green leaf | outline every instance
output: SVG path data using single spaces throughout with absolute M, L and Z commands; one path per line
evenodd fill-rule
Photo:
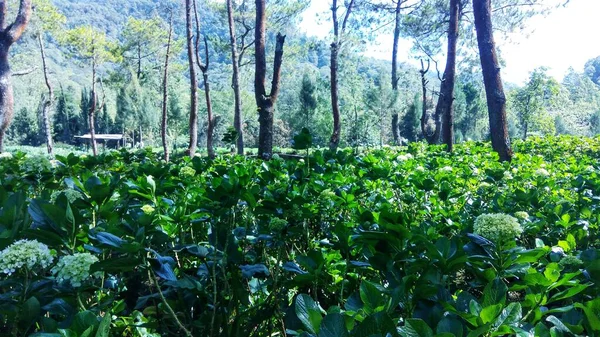
M 544 276 L 549 280 L 552 282 L 556 282 L 560 277 L 560 268 L 558 264 L 556 263 L 550 263 L 546 265 L 546 268 L 544 272 Z
M 570 298 L 582 292 L 590 286 L 588 285 L 582 284 L 578 284 L 569 288 L 554 295 L 548 300 L 548 304 L 553 302 L 558 301 L 565 299 Z
M 384 289 L 377 285 L 368 281 L 363 281 L 360 286 L 360 297 L 362 301 L 368 309 L 375 310 L 380 307 L 385 305 L 384 297 L 383 293 Z
M 454 336 L 463 336 L 464 332 L 463 331 L 463 325 L 461 321 L 455 318 L 450 317 L 446 316 L 439 322 L 436 331 L 437 335 L 444 333 L 450 333 Z
M 298 318 L 309 332 L 316 334 L 319 332 L 320 325 L 323 318 L 322 317 L 321 312 L 316 302 L 309 296 L 305 294 L 301 294 L 296 297 L 295 311 Z
M 338 313 L 328 315 L 322 320 L 318 337 L 345 337 L 349 336 L 348 330 L 346 328 L 345 321 L 343 315 Z
M 103 319 L 102 320 L 95 335 L 95 337 L 110 337 L 111 319 L 111 314 L 110 312 L 106 312 Z
M 484 290 L 483 300 L 482 307 L 488 307 L 497 304 L 504 304 L 506 300 L 506 296 L 508 289 L 505 283 L 501 279 L 497 278 L 490 283 L 486 286 Z
M 19 313 L 19 323 L 25 330 L 38 320 L 41 311 L 40 304 L 36 297 L 32 297 L 24 302 Z
M 94 329 L 98 323 L 97 316 L 92 312 L 87 310 L 82 312 L 81 312 L 76 315 L 70 328 L 79 335 L 82 335 L 90 328 Z
M 500 303 L 498 304 L 497 304 L 485 307 L 482 309 L 480 315 L 479 315 L 482 320 L 484 324 L 487 323 L 491 322 L 496 319 L 502 310 L 503 306 L 504 305 Z
M 400 332 L 401 336 L 406 337 L 433 337 L 434 335 L 433 330 L 428 326 L 426 322 L 421 319 L 407 319 L 404 327 L 400 328 Z
M 522 309 L 520 303 L 510 303 L 507 307 L 503 309 L 500 315 L 493 324 L 495 327 L 499 327 L 503 325 L 509 325 L 514 324 L 520 321 L 522 317 Z

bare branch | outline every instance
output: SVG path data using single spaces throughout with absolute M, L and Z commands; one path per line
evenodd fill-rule
M 37 70 L 37 67 L 35 67 L 25 70 L 17 71 L 12 73 L 12 76 L 15 77 L 28 75 Z

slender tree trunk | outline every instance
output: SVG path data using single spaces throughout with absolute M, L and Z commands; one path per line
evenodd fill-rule
M 498 153 L 501 161 L 511 161 L 513 153 L 511 148 L 511 144 L 508 131 L 506 112 L 506 98 L 503 87 L 500 71 L 501 70 L 496 52 L 496 48 L 493 34 L 491 12 L 491 0 L 473 0 L 473 7 L 478 44 L 483 74 L 487 100 L 492 144 L 493 149 Z
M 278 95 L 280 87 L 281 68 L 283 60 L 283 49 L 286 37 L 278 33 L 276 39 L 276 43 L 273 76 L 271 86 L 271 91 L 267 95 L 266 86 L 266 68 L 267 70 L 265 49 L 266 41 L 266 5 L 265 0 L 255 0 L 256 8 L 255 39 L 255 96 L 259 117 L 259 146 L 258 153 L 259 157 L 265 160 L 270 160 L 273 153 L 273 130 L 274 108 Z
M 4 139 L 5 133 L 13 119 L 14 111 L 14 97 L 11 72 L 8 61 L 8 49 L 2 44 L 0 44 L 0 153 L 4 151 Z
M 399 127 L 399 114 L 395 112 L 392 116 L 392 132 L 394 143 L 394 145 L 401 145 Z
M 392 77 L 391 79 L 393 92 L 394 90 L 395 99 L 398 99 L 399 95 L 398 90 L 398 50 L 399 42 L 401 31 L 401 8 L 403 1 L 397 0 L 396 8 L 394 12 L 395 16 L 395 23 L 393 40 L 392 61 Z M 400 135 L 398 121 L 399 123 L 399 116 L 398 111 L 395 110 L 398 107 L 394 107 L 392 115 L 392 133 L 394 142 L 396 145 L 400 144 Z
M 338 75 L 338 43 L 333 42 L 331 45 L 330 74 L 331 78 L 331 97 L 332 103 L 333 125 L 333 131 L 332 135 L 330 139 L 330 150 L 335 151 L 339 147 L 341 132 L 341 123 L 339 103 Z
M 192 0 L 186 0 L 186 26 L 187 48 L 190 77 L 190 97 L 191 101 L 190 106 L 189 131 L 189 144 L 187 153 L 191 158 L 195 155 L 197 146 L 198 138 L 198 94 L 196 70 L 195 67 L 193 35 L 192 26 L 192 12 L 193 8 Z
M 138 81 L 141 77 L 142 71 L 142 58 L 141 45 L 138 41 L 137 47 L 137 51 L 138 55 L 137 54 L 138 59 L 137 70 L 137 77 Z
M 92 148 L 93 155 L 96 156 L 98 155 L 97 147 L 95 131 L 95 114 L 97 106 L 96 83 L 96 61 L 94 57 L 92 68 L 92 84 L 89 110 L 88 119 L 90 135 L 91 139 L 90 140 Z
M 331 9 L 332 13 L 332 19 L 334 31 L 334 41 L 331 45 L 331 51 L 330 70 L 332 108 L 333 120 L 333 128 L 332 135 L 330 139 L 330 150 L 335 151 L 339 146 L 341 135 L 341 122 L 339 102 L 338 73 L 339 63 L 338 65 L 340 51 L 342 46 L 343 37 L 349 17 L 352 12 L 355 0 L 350 0 L 347 4 L 344 0 L 344 6 L 346 10 L 345 14 L 340 26 L 337 13 L 338 9 L 338 0 L 333 0 Z
M 421 126 L 421 130 L 424 138 L 429 142 L 428 136 L 427 125 L 428 120 L 427 105 L 427 88 L 428 80 L 425 78 L 430 66 L 429 61 L 426 69 L 422 60 L 421 61 L 421 68 L 420 72 L 421 76 L 422 92 L 422 107 Z
M 32 0 L 20 0 L 20 5 L 17 16 L 14 22 L 9 25 L 6 19 L 7 12 L 7 0 L 0 0 L 0 153 L 4 152 L 4 139 L 6 131 L 12 121 L 14 114 L 14 96 L 12 82 L 12 76 L 9 64 L 9 50 L 12 45 L 20 39 L 31 18 Z
M 460 0 L 450 0 L 450 16 L 448 34 L 448 46 L 446 66 L 442 80 L 438 102 L 435 114 L 443 119 L 442 134 L 442 140 L 447 146 L 447 151 L 452 153 L 454 142 L 454 112 L 453 108 L 454 98 L 454 92 L 456 68 L 456 60 L 457 44 L 459 36 L 459 18 L 461 9 Z
M 54 99 L 54 91 L 49 79 L 48 72 L 45 50 L 42 34 L 38 34 L 38 39 L 42 60 L 45 83 L 48 89 L 48 96 L 44 102 L 42 112 L 42 116 L 45 132 L 48 155 L 53 156 L 53 145 L 52 132 L 50 120 L 50 113 Z
M 213 144 L 214 125 L 215 121 L 213 115 L 210 87 L 209 76 L 209 69 L 210 63 L 208 45 L 206 37 L 204 39 L 205 53 L 206 63 L 202 64 L 199 54 L 200 28 L 200 23 L 197 9 L 196 0 L 193 0 L 195 21 L 196 25 L 196 39 L 195 48 L 196 62 L 201 71 L 203 76 L 203 80 L 207 110 L 207 152 L 209 158 L 214 158 L 215 154 Z
M 166 163 L 170 161 L 170 152 L 167 139 L 168 119 L 168 88 L 169 62 L 173 30 L 173 25 L 172 12 L 170 13 L 169 30 L 167 44 L 167 48 L 165 58 L 163 81 L 162 86 L 163 91 L 162 112 L 161 135 L 165 159 Z
M 237 133 L 237 152 L 240 156 L 244 154 L 244 139 L 242 123 L 241 107 L 242 103 L 239 79 L 239 71 L 238 54 L 234 19 L 233 12 L 233 7 L 232 0 L 227 0 L 227 6 L 229 26 L 232 67 L 233 65 L 232 86 L 234 93 L 234 127 Z

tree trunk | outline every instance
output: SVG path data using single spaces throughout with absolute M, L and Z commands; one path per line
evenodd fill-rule
M 11 77 L 12 77 L 8 59 L 9 57 L 9 50 L 12 45 L 20 39 L 31 18 L 32 0 L 20 0 L 20 5 L 16 19 L 13 23 L 7 24 L 6 18 L 7 12 L 7 0 L 0 0 L 0 153 L 4 152 L 4 139 L 6 131 L 12 121 L 14 114 L 14 96 Z
M 96 83 L 96 61 L 94 58 L 92 68 L 92 83 L 89 112 L 88 117 L 89 128 L 90 134 L 91 139 L 90 140 L 92 148 L 93 155 L 96 156 L 98 155 L 95 133 L 95 114 L 97 106 Z
M 241 104 L 242 106 L 239 78 L 239 71 L 238 54 L 236 36 L 234 19 L 233 14 L 233 7 L 232 0 L 227 0 L 227 6 L 229 26 L 232 67 L 233 65 L 232 86 L 234 93 L 234 127 L 237 133 L 237 152 L 240 156 L 244 154 L 244 142 L 241 111 Z
M 0 153 L 4 151 L 4 139 L 5 133 L 13 119 L 14 113 L 14 96 L 12 82 L 11 73 L 8 61 L 8 48 L 2 44 L 0 44 L 0 116 Z
M 441 116 L 443 121 L 442 132 L 442 140 L 447 146 L 447 151 L 452 153 L 454 142 L 454 112 L 453 108 L 454 98 L 454 92 L 456 68 L 456 55 L 459 32 L 460 0 L 450 0 L 450 16 L 448 34 L 448 48 L 446 66 L 442 80 L 438 102 L 436 109 L 436 116 Z
M 137 65 L 137 77 L 138 81 L 141 77 L 142 71 L 142 59 L 141 46 L 140 42 L 138 42 L 137 47 L 137 51 L 138 55 L 137 56 L 138 60 Z
M 330 63 L 331 79 L 331 96 L 332 102 L 333 128 L 332 135 L 330 139 L 330 150 L 335 151 L 339 146 L 341 135 L 341 123 L 339 101 L 338 76 L 338 70 L 339 66 L 338 61 L 340 50 L 342 46 L 343 36 L 350 15 L 352 11 L 355 0 L 351 0 L 347 4 L 344 0 L 344 7 L 347 9 L 340 27 L 340 23 L 338 20 L 337 11 L 338 9 L 337 0 L 333 0 L 331 9 L 334 34 L 334 41 L 331 45 L 331 58 Z
M 43 105 L 42 113 L 42 117 L 45 131 L 47 150 L 49 155 L 53 157 L 53 142 L 51 125 L 50 120 L 50 112 L 52 105 L 54 101 L 54 93 L 53 88 L 49 80 L 47 63 L 46 61 L 46 57 L 42 34 L 38 34 L 38 39 L 42 60 L 45 83 L 48 89 L 48 96 Z
M 490 126 L 490 131 L 493 149 L 498 153 L 501 161 L 511 161 L 513 153 L 508 132 L 506 112 L 506 98 L 503 87 L 495 43 L 493 36 L 491 13 L 491 0 L 473 0 L 473 7 L 478 44 L 486 92 Z
M 193 40 L 194 38 L 192 28 L 192 0 L 186 0 L 186 26 L 187 48 L 190 77 L 190 100 L 191 98 L 190 107 L 189 130 L 189 145 L 186 153 L 191 157 L 195 156 L 198 139 L 198 109 L 197 80 L 194 57 L 194 49 Z
M 165 159 L 166 163 L 170 161 L 170 151 L 168 145 L 167 137 L 168 117 L 168 86 L 169 64 L 170 53 L 171 49 L 171 45 L 173 30 L 173 24 L 172 13 L 170 13 L 169 30 L 165 60 L 164 69 L 164 73 L 162 87 L 163 91 L 162 112 L 161 135 Z
M 281 68 L 283 60 L 283 49 L 286 37 L 278 33 L 276 39 L 276 44 L 273 75 L 270 94 L 266 93 L 266 52 L 265 54 L 266 34 L 265 30 L 266 22 L 266 7 L 265 0 L 255 0 L 256 8 L 255 39 L 255 96 L 259 117 L 259 144 L 258 154 L 261 159 L 268 160 L 272 157 L 274 106 L 277 100 L 280 87 Z
M 394 92 L 396 99 L 399 97 L 398 92 L 398 50 L 399 42 L 401 31 L 401 7 L 403 2 L 401 0 L 397 0 L 396 8 L 394 12 L 395 16 L 395 23 L 393 40 L 392 61 L 392 88 Z M 393 111 L 392 116 L 392 133 L 394 142 L 396 145 L 400 144 L 400 135 L 398 123 L 399 119 L 399 115 L 397 111 Z M 394 107 L 395 110 L 398 107 Z
M 333 130 L 332 135 L 330 139 L 330 150 L 335 151 L 339 147 L 341 131 L 341 124 L 339 103 L 338 74 L 338 44 L 334 42 L 331 45 L 330 75 L 331 77 L 331 97 L 332 103 L 333 125 Z
M 195 21 L 196 25 L 196 39 L 195 48 L 196 62 L 201 71 L 203 76 L 203 80 L 207 110 L 207 153 L 209 158 L 214 158 L 215 154 L 213 145 L 214 121 L 212 109 L 212 104 L 210 91 L 209 72 L 208 74 L 210 63 L 208 45 L 206 37 L 204 39 L 205 53 L 206 63 L 202 64 L 199 54 L 200 28 L 200 23 L 196 4 L 196 0 L 193 0 Z
M 392 115 L 392 132 L 394 143 L 394 145 L 401 145 L 399 127 L 399 114 L 396 113 Z

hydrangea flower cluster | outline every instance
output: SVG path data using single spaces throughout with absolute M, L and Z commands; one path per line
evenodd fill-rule
M 401 155 L 397 157 L 397 161 L 401 162 L 403 161 L 407 161 L 413 159 L 413 155 L 409 153 L 403 155 Z
M 288 223 L 286 220 L 278 218 L 272 218 L 270 221 L 269 225 L 270 229 L 274 232 L 279 232 L 283 230 L 286 227 Z
M 27 268 L 29 270 L 34 270 L 38 268 L 47 268 L 53 261 L 53 257 L 50 250 L 46 245 L 34 240 L 20 240 L 15 242 L 0 252 L 0 272 L 9 275 L 13 274 L 23 268 Z
M 150 214 L 154 213 L 155 209 L 153 206 L 149 205 L 145 205 L 141 207 L 141 210 L 147 215 L 152 215 Z
M 517 219 L 523 220 L 527 220 L 529 219 L 529 215 L 528 213 L 523 211 L 519 211 L 514 214 Z
M 2 152 L 4 153 L 0 153 L 0 159 L 12 159 L 13 157 L 13 155 L 11 153 L 7 152 Z
M 521 226 L 517 219 L 509 215 L 503 214 L 483 214 L 476 218 L 474 225 L 474 233 L 484 237 L 497 244 L 502 244 L 514 239 L 520 235 L 523 231 Z
M 448 173 L 451 173 L 453 170 L 453 168 L 449 166 L 446 166 L 442 168 L 441 167 L 440 171 Z
M 550 174 L 547 170 L 543 168 L 539 168 L 535 173 L 537 176 L 544 177 L 549 177 L 550 175 Z
M 414 169 L 418 172 L 424 173 L 426 171 L 424 167 L 423 166 L 419 166 Z
M 559 265 L 568 270 L 574 270 L 579 269 L 582 265 L 583 267 L 583 261 L 578 258 L 578 257 L 570 255 L 566 255 L 568 256 L 564 256 L 559 262 Z
M 179 172 L 179 177 L 184 178 L 192 177 L 195 176 L 196 172 L 196 170 L 188 166 L 185 166 L 181 168 Z
M 52 271 L 56 276 L 57 281 L 70 283 L 74 287 L 80 287 L 82 283 L 91 277 L 90 270 L 91 265 L 98 262 L 98 258 L 89 253 L 75 253 L 77 254 L 61 257 L 59 261 Z

